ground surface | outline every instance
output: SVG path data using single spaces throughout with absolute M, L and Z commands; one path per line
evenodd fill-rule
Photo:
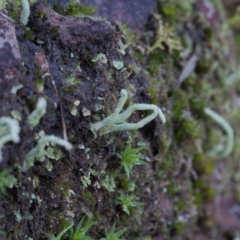
M 58 234 L 73 223 L 75 228 L 84 216 L 84 224 L 90 228 L 86 234 L 96 240 L 104 237 L 115 222 L 118 230 L 128 228 L 120 238 L 131 240 L 206 239 L 237 239 L 240 230 L 239 147 L 240 139 L 237 131 L 240 119 L 239 104 L 239 76 L 234 39 L 222 4 L 218 1 L 189 0 L 182 3 L 178 1 L 137 1 L 86 1 L 91 7 L 75 4 L 64 8 L 64 3 L 40 1 L 31 6 L 31 14 L 26 27 L 19 23 L 21 7 L 18 1 L 10 1 L 0 18 L 3 37 L 9 44 L 1 45 L 0 116 L 15 118 L 20 124 L 20 140 L 17 144 L 10 141 L 3 146 L 0 167 L 0 213 L 1 239 L 50 239 L 49 234 Z M 165 125 L 158 117 L 137 131 L 119 131 L 101 135 L 101 131 L 93 133 L 90 126 L 110 115 L 117 105 L 121 89 L 126 89 L 129 95 L 125 108 L 135 103 L 155 104 L 163 110 L 167 121 Z M 228 141 L 226 132 L 203 111 L 207 108 L 211 108 L 226 119 L 234 130 L 235 146 L 230 155 L 222 156 L 223 151 Z M 74 146 L 71 150 L 49 143 L 33 160 L 29 160 L 29 153 L 45 134 L 67 140 Z M 46 112 L 35 126 L 30 126 L 29 117 L 42 97 L 47 101 Z M 135 157 L 128 159 L 130 173 L 126 172 L 121 158 L 128 145 L 138 162 L 129 163 Z M 137 122 L 152 113 L 143 111 L 134 111 L 128 122 Z M 68 230 L 61 239 L 87 239 L 74 236 Z M 9 129 L 5 125 L 0 125 L 0 141 Z M 8 19 L 6 15 L 15 20 Z

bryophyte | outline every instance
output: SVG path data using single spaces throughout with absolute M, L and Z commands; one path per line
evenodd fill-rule
M 134 208 L 138 206 L 142 206 L 144 204 L 142 203 L 134 200 L 136 199 L 135 195 L 131 194 L 127 194 L 123 193 L 124 192 L 120 190 L 119 195 L 116 200 L 116 204 L 122 205 L 121 206 L 123 211 L 128 215 L 130 215 L 130 211 Z
M 131 143 L 128 143 L 128 144 L 125 150 L 121 153 L 116 153 L 118 157 L 121 161 L 121 164 L 124 169 L 126 173 L 128 178 L 130 178 L 130 175 L 132 171 L 132 168 L 136 165 L 140 165 L 147 164 L 143 161 L 142 160 L 144 159 L 144 155 L 141 154 L 140 151 L 143 150 L 144 147 L 142 147 L 132 148 Z
M 114 223 L 111 229 L 109 230 L 111 231 L 106 231 L 105 229 L 105 237 L 100 239 L 101 240 L 122 240 L 124 239 L 120 238 L 121 235 L 125 233 L 124 232 L 128 231 L 126 230 L 128 229 L 124 227 L 124 228 L 116 232 L 115 231 L 116 227 L 116 223 Z

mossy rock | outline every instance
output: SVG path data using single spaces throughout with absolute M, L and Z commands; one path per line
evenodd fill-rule
M 182 3 L 172 0 L 154 4 L 155 11 L 136 28 L 94 17 L 93 9 L 73 2 L 65 8 L 55 4 L 54 8 L 39 1 L 31 5 L 31 13 L 26 27 L 18 22 L 21 6 L 18 2 L 6 4 L 5 14 L 0 13 L 0 31 L 5 27 L 3 39 L 6 43 L 0 50 L 0 117 L 16 118 L 20 126 L 19 143 L 9 141 L 1 148 L 2 158 L 0 165 L 0 239 L 49 239 L 49 234 L 57 235 L 73 222 L 75 227 L 85 215 L 88 219 L 85 223 L 92 226 L 86 234 L 96 240 L 105 237 L 105 230 L 109 231 L 115 222 L 118 230 L 128 228 L 121 238 L 130 240 L 187 239 L 226 239 L 227 235 L 236 236 L 231 230 L 240 231 L 240 223 L 232 209 L 236 206 L 239 195 L 238 150 L 236 145 L 231 155 L 221 159 L 221 152 L 228 140 L 223 129 L 204 113 L 206 108 L 214 108 L 236 131 L 239 120 L 239 88 L 235 54 L 229 43 L 234 40 L 221 6 L 212 4 L 212 16 L 207 15 L 205 1 L 189 1 Z M 164 125 L 159 117 L 135 131 L 121 131 L 104 134 L 92 132 L 90 126 L 112 114 L 118 102 L 121 89 L 127 89 L 129 97 L 123 109 L 135 103 L 154 104 L 161 108 L 167 120 Z M 27 155 L 44 134 L 56 136 L 72 144 L 71 151 L 51 143 L 45 146 L 45 161 L 35 161 L 32 167 L 27 166 Z M 28 124 L 28 117 L 35 110 L 38 100 L 43 97 L 47 102 L 46 112 L 35 127 Z M 127 174 L 119 157 L 127 146 L 131 146 L 132 160 L 137 163 L 130 166 L 131 172 Z M 136 110 L 127 121 L 136 123 L 151 113 Z M 10 129 L 0 125 L 0 141 Z M 68 230 L 61 239 L 72 239 Z M 223 223 L 222 218 L 230 219 L 227 225 Z M 191 59 L 194 55 L 197 59 L 195 63 Z M 127 201 L 119 200 L 121 195 Z M 238 133 L 234 141 L 238 143 Z M 14 17 L 14 21 L 6 16 Z

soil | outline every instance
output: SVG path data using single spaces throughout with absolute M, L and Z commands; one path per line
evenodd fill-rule
M 84 224 L 95 223 L 85 234 L 95 240 L 103 238 L 116 222 L 117 230 L 128 228 L 120 238 L 129 240 L 208 239 L 236 239 L 240 232 L 239 153 L 237 145 L 240 140 L 237 133 L 239 118 L 239 79 L 230 78 L 236 71 L 237 61 L 233 35 L 230 28 L 226 28 L 227 21 L 223 5 L 201 0 L 188 0 L 186 5 L 175 1 L 142 0 L 138 1 L 92 1 L 66 7 L 64 3 L 39 1 L 31 5 L 31 12 L 27 25 L 23 26 L 19 21 L 20 7 L 12 2 L 0 15 L 0 116 L 15 118 L 20 124 L 20 140 L 17 144 L 10 141 L 1 148 L 2 158 L 0 165 L 0 239 L 18 240 L 23 239 L 30 240 L 51 239 L 49 234 L 57 235 L 73 222 L 75 228 L 84 217 Z M 164 125 L 158 117 L 136 131 L 119 131 L 102 134 L 91 130 L 91 124 L 102 120 L 113 112 L 118 102 L 121 89 L 127 89 L 129 96 L 125 108 L 135 103 L 153 104 L 161 107 L 168 121 Z M 223 158 L 217 149 L 226 146 L 227 136 L 220 126 L 205 114 L 204 109 L 211 107 L 228 121 L 235 132 L 235 147 L 229 156 Z M 36 159 L 30 166 L 27 158 L 29 151 L 35 148 L 42 135 L 53 135 L 72 143 L 73 149 L 67 150 L 63 147 L 49 143 L 44 149 L 45 153 L 43 161 Z M 119 156 L 129 144 L 135 149 L 142 145 L 140 157 L 146 164 L 135 164 L 128 178 Z M 29 125 L 29 115 L 36 109 L 37 101 L 43 97 L 47 102 L 46 113 L 42 116 L 39 123 L 33 127 Z M 71 9 L 81 6 L 81 10 L 91 9 L 82 4 L 96 7 L 95 17 L 84 14 L 70 17 Z M 136 110 L 127 121 L 136 123 L 150 113 Z M 133 196 L 133 205 L 126 211 L 123 201 L 119 201 L 120 195 Z M 68 230 L 60 239 L 86 239 L 74 238 Z M 5 126 L 0 131 L 1 138 L 7 131 Z M 180 81 L 184 68 L 188 75 Z M 11 179 L 15 179 L 13 186 L 8 185 Z M 195 55 L 196 63 L 189 60 Z M 8 176 L 2 175 L 7 170 Z

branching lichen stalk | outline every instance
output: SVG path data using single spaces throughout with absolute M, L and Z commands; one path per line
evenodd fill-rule
M 225 158 L 225 157 L 229 156 L 233 149 L 234 145 L 234 133 L 232 128 L 228 122 L 221 116 L 212 110 L 208 108 L 205 108 L 204 110 L 207 115 L 209 116 L 220 125 L 222 126 L 225 131 L 227 135 L 227 140 L 225 148 L 222 152 L 221 155 L 221 157 Z
M 20 22 L 24 25 L 26 25 L 28 21 L 28 19 L 30 15 L 30 5 L 28 0 L 21 0 L 22 6 L 22 11 L 20 17 Z
M 37 103 L 36 109 L 28 116 L 28 122 L 31 128 L 35 127 L 39 122 L 42 116 L 46 113 L 46 109 L 47 103 L 45 98 L 40 98 Z
M 34 164 L 34 160 L 36 159 L 39 161 L 44 161 L 45 157 L 45 151 L 44 149 L 46 145 L 50 143 L 59 145 L 65 147 L 66 150 L 71 150 L 72 148 L 72 144 L 71 144 L 67 141 L 55 136 L 51 135 L 46 135 L 48 136 L 41 137 L 38 141 L 37 146 L 27 153 L 26 157 L 28 166 L 33 166 Z
M 121 96 L 113 113 L 112 114 L 101 121 L 93 124 L 91 124 L 91 129 L 95 134 L 99 129 L 102 135 L 110 132 L 117 131 L 136 130 L 143 127 L 145 125 L 151 121 L 157 116 L 159 116 L 163 123 L 166 123 L 166 119 L 162 111 L 158 106 L 151 104 L 134 104 L 129 106 L 126 110 L 121 113 L 120 113 L 127 99 L 128 95 L 127 90 L 123 89 L 121 91 Z M 129 123 L 125 121 L 131 116 L 134 111 L 147 111 L 152 109 L 153 113 L 152 114 L 144 118 L 138 122 L 136 123 Z

